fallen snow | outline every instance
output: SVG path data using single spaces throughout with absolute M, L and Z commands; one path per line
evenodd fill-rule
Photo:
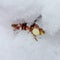
M 22 31 L 19 33 L 15 35 L 12 35 L 15 33 L 12 34 L 11 32 L 13 31 L 9 31 L 11 30 L 4 28 L 6 27 L 0 26 L 0 59 L 3 60 L 21 60 L 19 59 L 24 60 L 29 60 L 27 59 L 32 60 L 41 60 L 39 59 L 44 60 L 49 60 L 47 59 L 52 60 L 57 60 L 58 59 L 59 60 L 60 58 L 60 40 L 59 42 L 60 37 L 58 37 L 60 35 L 57 35 L 57 38 L 56 36 L 53 37 L 47 34 L 45 36 L 38 38 L 38 42 L 36 42 L 31 34 L 32 33 L 25 32 L 27 31 Z M 57 34 L 59 34 L 60 34 L 58 31 Z
M 45 6 L 42 11 L 43 19 L 42 20 L 44 23 L 43 22 L 44 26 L 44 27 L 51 35 L 55 35 L 53 34 L 60 29 L 60 6 L 59 8 L 60 4 L 60 1 L 58 0 L 54 0 L 50 1 L 52 0 L 48 1 L 50 0 L 45 0 L 44 3 Z M 47 30 L 47 29 L 48 29 L 49 30 Z
M 59 21 L 60 17 L 58 16 L 60 16 L 59 9 L 59 5 L 60 1 L 59 0 L 55 0 L 51 1 L 45 0 L 44 1 L 38 0 L 34 1 L 36 0 L 10 0 L 8 1 L 9 0 L 4 0 L 4 3 L 3 0 L 1 1 L 0 2 L 0 60 L 60 60 L 60 31 L 59 29 L 60 25 Z M 43 36 L 41 36 L 37 37 L 38 41 L 36 42 L 32 34 L 30 33 L 27 32 L 29 31 L 20 31 L 19 33 L 13 32 L 12 27 L 11 29 L 11 25 L 14 21 L 14 23 L 17 22 L 16 19 L 20 20 L 18 21 L 21 22 L 23 17 L 23 22 L 25 18 L 26 19 L 25 21 L 32 24 L 32 23 L 36 17 L 40 15 L 41 13 L 42 15 L 42 19 L 38 19 L 37 25 L 38 24 L 40 24 L 38 25 L 42 27 L 46 30 L 46 34 Z M 18 19 L 20 19 L 21 17 L 21 20 Z M 14 5 L 13 3 L 14 1 Z M 6 3 L 7 2 L 7 5 Z

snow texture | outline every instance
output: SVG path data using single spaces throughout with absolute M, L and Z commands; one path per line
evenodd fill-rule
M 43 19 L 42 19 L 44 26 L 45 29 L 52 35 L 54 35 L 54 33 L 60 29 L 60 6 L 59 8 L 60 4 L 60 1 L 58 0 L 54 0 L 50 1 L 52 0 L 48 1 L 50 0 L 45 0 L 44 6 L 45 4 L 45 6 L 42 11 Z M 47 29 L 48 29 L 49 30 L 47 30 Z
M 58 0 L 0 0 L 0 60 L 60 60 L 60 20 L 59 22 L 60 17 L 59 17 L 60 15 L 59 9 L 60 10 L 59 4 L 60 6 L 60 1 Z M 13 23 L 26 22 L 29 24 L 32 24 L 33 22 L 41 13 L 42 17 L 41 19 L 40 17 L 36 23 L 44 29 L 45 29 L 46 33 L 44 36 L 39 36 L 37 37 L 38 41 L 36 42 L 32 34 L 27 31 L 18 31 L 18 33 L 13 31 L 11 27 L 12 22 Z

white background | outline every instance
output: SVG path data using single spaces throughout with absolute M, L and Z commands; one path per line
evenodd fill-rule
M 59 31 L 60 27 L 60 6 L 59 8 L 60 4 L 60 1 L 58 0 L 41 0 L 43 1 L 39 0 L 2 0 L 2 1 L 0 0 L 0 60 L 60 60 L 60 29 Z M 12 21 L 13 23 L 18 21 L 16 20 L 19 19 L 19 22 L 25 19 L 25 21 L 32 24 L 32 23 L 36 17 L 40 15 L 41 13 L 42 15 L 42 19 L 38 19 L 40 20 L 37 22 L 41 27 L 45 29 L 46 33 L 45 35 L 41 37 L 41 36 L 37 38 L 38 40 L 38 42 L 35 41 L 32 34 L 27 32 L 28 31 L 20 31 L 18 34 L 14 33 L 11 27 Z

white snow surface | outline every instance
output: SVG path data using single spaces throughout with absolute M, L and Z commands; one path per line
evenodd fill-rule
M 60 19 L 59 21 L 60 17 L 60 11 L 59 11 L 60 9 L 59 4 L 60 6 L 60 1 L 58 0 L 0 0 L 0 60 L 60 60 Z M 40 14 L 42 15 L 42 19 L 38 19 L 37 24 L 43 28 L 44 30 L 45 28 L 46 34 L 43 36 L 39 36 L 37 37 L 38 41 L 35 41 L 35 40 L 32 34 L 30 33 L 27 32 L 29 31 L 20 31 L 17 33 L 12 30 L 11 25 L 13 23 L 24 22 L 24 21 L 28 23 L 28 24 L 32 24 L 35 18 L 36 19 Z
M 42 11 L 43 19 L 42 19 L 44 26 L 44 27 L 47 31 L 48 28 L 48 33 L 49 31 L 52 36 L 56 31 L 60 29 L 60 6 L 59 8 L 60 4 L 60 1 L 58 0 L 51 0 L 53 1 L 49 0 L 45 0 L 44 3 L 45 6 Z

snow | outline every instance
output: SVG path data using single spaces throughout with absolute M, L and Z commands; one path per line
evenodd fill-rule
M 53 1 L 44 0 L 40 1 L 42 0 L 35 0 L 37 1 L 33 0 L 2 0 L 2 1 L 0 0 L 0 60 L 60 60 L 60 20 L 58 19 L 60 19 L 59 15 L 60 17 L 59 9 L 60 11 L 59 5 L 60 1 L 58 0 L 51 0 Z M 25 21 L 29 23 L 30 24 L 32 24 L 35 18 L 36 19 L 40 14 L 42 14 L 42 19 L 39 18 L 37 22 L 37 24 L 43 28 L 44 30 L 45 28 L 46 34 L 43 36 L 39 36 L 37 37 L 38 41 L 35 40 L 32 34 L 27 31 L 18 31 L 18 33 L 13 31 L 11 27 L 11 24 L 14 23 L 23 22 Z
M 46 0 L 44 4 L 45 4 L 45 6 L 42 11 L 43 19 L 41 20 L 45 23 L 42 24 L 44 24 L 44 28 L 47 30 L 48 28 L 48 32 L 52 35 L 57 31 L 60 29 L 60 6 L 59 8 L 60 4 L 60 1 L 58 0 L 54 0 L 52 1 Z M 46 5 L 46 3 L 47 3 L 47 4 Z
M 29 60 L 27 59 L 32 60 L 37 60 L 35 59 L 41 60 L 39 59 L 43 60 L 47 60 L 45 59 L 49 60 L 47 59 L 51 60 L 55 59 L 53 60 L 58 60 L 56 59 L 60 60 L 58 59 L 60 55 L 59 51 L 60 53 L 60 48 L 59 37 L 57 38 L 56 36 L 55 40 L 53 36 L 53 38 L 50 36 L 46 36 L 48 35 L 47 33 L 44 37 L 38 38 L 38 42 L 36 42 L 30 32 L 28 35 L 28 32 L 24 31 L 22 31 L 16 35 L 13 36 L 16 36 L 11 39 L 11 35 L 13 35 L 11 33 L 12 31 L 8 33 L 9 30 L 5 28 L 2 26 L 0 28 L 0 59 L 3 60 L 21 60 L 19 59 L 24 60 Z M 56 40 L 59 42 L 54 41 Z

